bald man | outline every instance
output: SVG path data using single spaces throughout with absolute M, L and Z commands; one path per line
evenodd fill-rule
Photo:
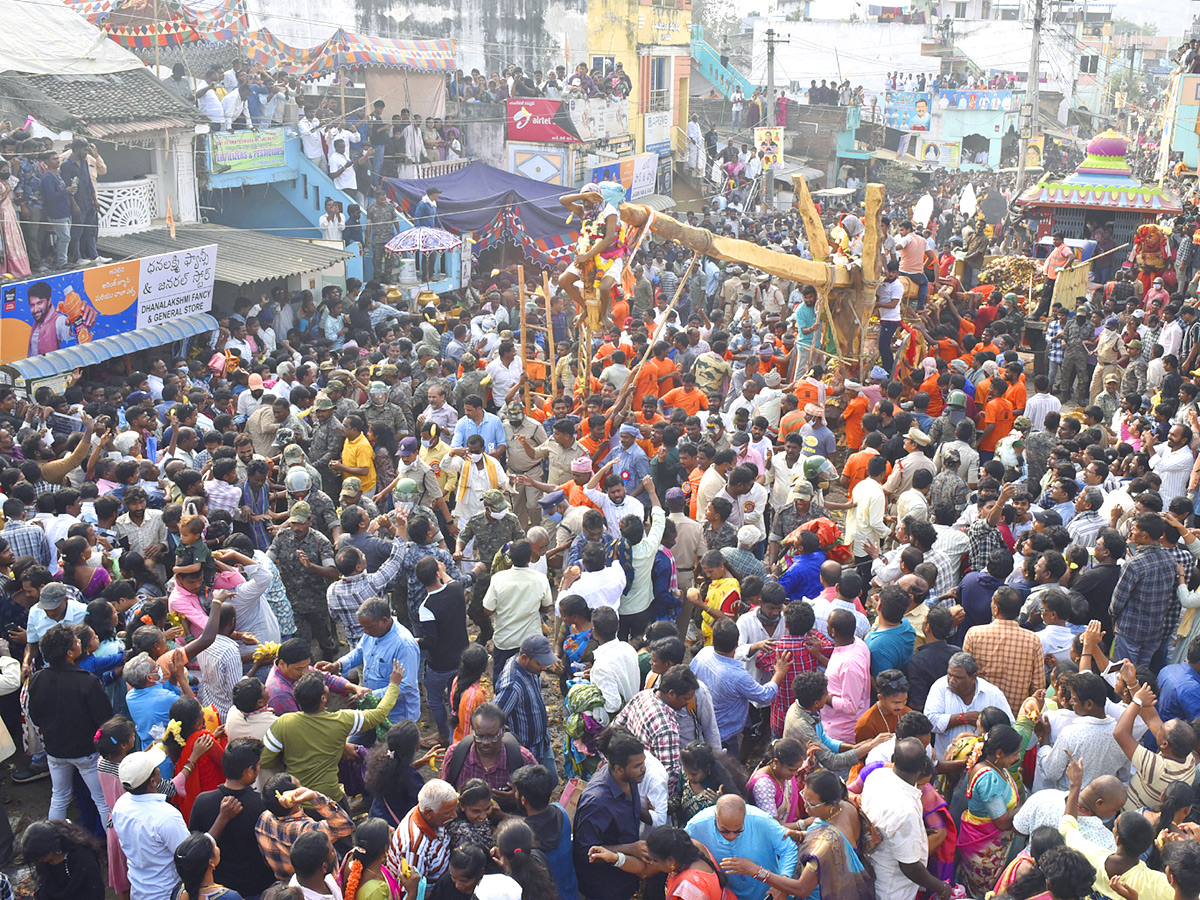
M 697 813 L 684 828 L 692 838 L 705 846 L 717 860 L 732 857 L 744 858 L 771 872 L 794 873 L 798 858 L 797 846 L 788 836 L 783 826 L 770 815 L 754 806 L 748 806 L 742 797 L 727 793 L 719 798 L 716 805 Z M 730 874 L 729 887 L 739 900 L 760 900 L 764 893 L 764 885 L 750 876 Z
M 1117 850 L 1113 833 L 1104 823 L 1119 814 L 1127 801 L 1127 792 L 1123 783 L 1113 775 L 1104 775 L 1096 778 L 1081 790 L 1079 802 L 1079 833 L 1110 852 Z M 1037 827 L 1048 826 L 1057 829 L 1064 814 L 1067 791 L 1050 788 L 1037 791 L 1030 795 L 1012 820 L 1016 831 L 1029 837 Z

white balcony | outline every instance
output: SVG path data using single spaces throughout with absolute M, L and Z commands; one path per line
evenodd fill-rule
M 155 176 L 144 176 L 138 179 L 116 182 L 96 182 L 100 231 L 100 236 L 119 236 L 150 230 L 157 213 L 156 180 Z

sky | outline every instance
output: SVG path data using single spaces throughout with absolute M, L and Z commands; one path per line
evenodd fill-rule
M 1156 0 L 1152 3 L 1129 0 L 1118 0 L 1114 9 L 1115 16 L 1141 23 L 1152 22 L 1158 26 L 1158 34 L 1170 36 L 1179 35 L 1188 30 L 1193 19 L 1200 11 L 1200 4 L 1189 0 Z

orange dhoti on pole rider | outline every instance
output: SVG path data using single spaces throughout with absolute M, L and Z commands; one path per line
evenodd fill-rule
M 619 183 L 607 182 L 600 185 L 589 183 L 579 193 L 565 195 L 559 199 L 562 205 L 581 219 L 580 235 L 576 245 L 576 254 L 571 264 L 559 278 L 559 284 L 583 311 L 588 311 L 587 297 L 595 291 L 598 295 L 600 321 L 594 325 L 611 324 L 610 315 L 613 288 L 622 280 L 628 248 L 628 232 L 620 217 L 619 207 L 624 197 L 624 187 Z

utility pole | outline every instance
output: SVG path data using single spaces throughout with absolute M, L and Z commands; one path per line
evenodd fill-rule
M 768 29 L 765 35 L 767 47 L 767 115 L 774 117 L 774 57 L 776 44 L 787 44 L 787 40 L 776 40 L 774 29 Z M 764 167 L 762 174 L 764 179 L 763 195 L 765 207 L 769 210 L 773 208 L 773 173 L 768 162 Z M 781 159 L 783 148 L 782 134 L 779 149 Z M 752 147 L 754 145 L 752 134 Z
M 1027 80 L 1026 98 L 1020 121 L 1020 137 L 1018 169 L 1014 198 L 1018 196 L 1024 185 L 1028 145 L 1039 119 L 1038 107 L 1039 101 L 1038 97 L 1040 84 L 1039 67 L 1040 44 L 1043 10 L 1043 0 L 1035 0 L 1033 23 L 1033 32 Z

